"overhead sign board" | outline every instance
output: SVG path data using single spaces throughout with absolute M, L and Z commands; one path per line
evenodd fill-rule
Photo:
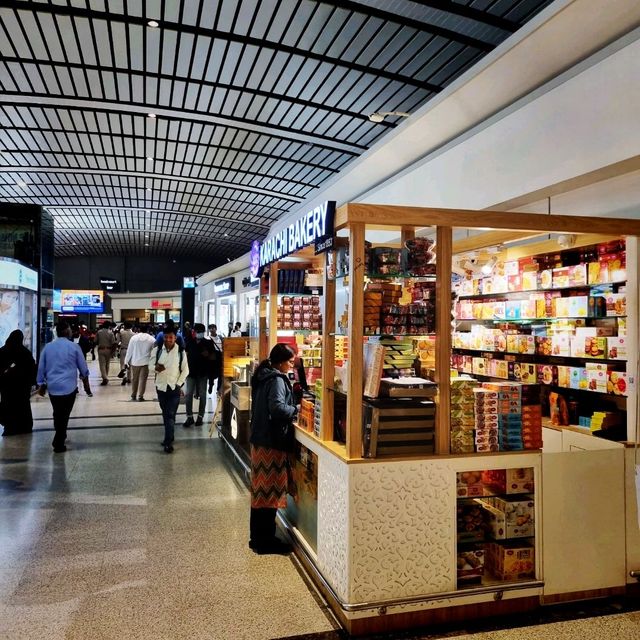
M 315 207 L 295 221 L 275 234 L 266 238 L 262 243 L 255 241 L 252 245 L 250 260 L 250 272 L 256 278 L 263 267 L 301 249 L 307 245 L 315 244 L 316 255 L 333 247 L 335 208 L 336 203 L 332 201 L 327 201 Z
M 214 292 L 218 295 L 225 295 L 230 294 L 235 292 L 235 277 L 230 277 L 228 278 L 222 279 L 214 282 Z
M 120 292 L 120 281 L 116 279 L 108 277 L 100 277 L 100 285 L 103 290 L 107 291 L 116 292 Z
M 103 290 L 61 290 L 61 311 L 75 313 L 104 313 Z
M 24 266 L 16 261 L 4 259 L 0 261 L 0 286 L 9 287 L 16 287 L 36 291 L 38 290 L 38 273 L 34 270 Z
M 183 288 L 195 288 L 195 277 L 183 277 Z

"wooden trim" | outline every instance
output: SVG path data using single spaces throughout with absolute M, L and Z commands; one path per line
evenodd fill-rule
M 499 231 L 490 231 L 478 234 L 459 240 L 453 242 L 453 253 L 454 255 L 494 246 L 513 241 L 527 239 L 539 235 L 538 233 L 524 232 L 518 232 L 498 230 Z
M 270 264 L 269 291 L 269 306 L 268 310 L 269 318 L 269 329 L 268 352 L 277 344 L 278 336 L 277 314 L 278 306 L 278 301 L 277 297 L 278 291 L 278 273 L 279 267 L 278 262 Z
M 320 440 L 333 440 L 334 402 L 335 397 L 333 392 L 328 389 L 334 388 L 335 368 L 335 344 L 336 310 L 336 282 L 328 278 L 327 269 L 325 265 L 323 277 L 323 319 L 324 327 L 322 337 L 322 400 Z
M 401 229 L 401 233 L 400 240 L 401 248 L 404 248 L 406 241 L 410 240 L 415 238 L 415 228 L 402 226 Z
M 617 218 L 608 218 L 581 216 L 534 214 L 485 210 L 481 211 L 366 204 L 350 203 L 339 208 L 339 221 L 341 225 L 346 224 L 368 223 L 398 227 L 400 220 L 402 225 L 419 227 L 430 226 L 458 227 L 472 229 L 505 230 L 535 232 L 555 232 L 580 233 L 588 229 L 590 233 L 619 236 L 640 235 L 640 220 Z
M 363 381 L 363 329 L 365 254 L 365 224 L 352 224 L 349 228 L 349 303 L 348 318 L 349 350 L 348 373 L 346 444 L 348 458 L 362 458 L 362 421 Z
M 542 604 L 547 605 L 555 604 L 559 603 L 610 597 L 622 595 L 626 594 L 626 586 L 614 587 L 580 591 L 548 595 L 543 594 L 541 598 Z
M 436 298 L 437 302 L 436 315 L 436 382 L 438 386 L 438 393 L 436 399 L 436 442 L 435 449 L 437 454 L 448 454 L 450 450 L 450 385 L 451 367 L 450 363 L 451 351 L 451 274 L 452 252 L 452 228 L 438 226 L 436 232 Z

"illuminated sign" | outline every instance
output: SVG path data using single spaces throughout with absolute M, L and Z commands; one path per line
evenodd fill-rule
M 151 299 L 151 309 L 173 309 L 174 305 L 172 299 Z
M 294 222 L 268 238 L 262 243 L 253 242 L 250 260 L 250 269 L 253 276 L 257 277 L 263 267 L 301 249 L 307 245 L 314 244 L 316 255 L 333 247 L 333 241 L 335 210 L 335 202 L 327 201 L 311 210 Z M 258 258 L 256 268 L 256 254 Z
M 103 290 L 61 290 L 61 312 L 82 313 L 100 313 L 104 312 Z
M 195 277 L 183 277 L 183 288 L 195 288 Z
M 0 262 L 0 286 L 9 287 L 17 287 L 27 289 L 34 291 L 38 291 L 38 273 L 34 270 L 24 266 L 18 262 L 8 259 L 2 259 Z
M 214 282 L 214 292 L 219 295 L 225 295 L 230 294 L 235 292 L 235 277 L 231 277 L 220 280 Z
M 120 292 L 120 284 L 119 280 L 107 277 L 100 277 L 100 285 L 103 290 L 116 292 Z

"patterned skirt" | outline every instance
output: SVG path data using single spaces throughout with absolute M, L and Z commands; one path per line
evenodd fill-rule
M 251 508 L 284 508 L 287 504 L 286 496 L 289 478 L 287 459 L 287 453 L 279 450 L 251 445 Z

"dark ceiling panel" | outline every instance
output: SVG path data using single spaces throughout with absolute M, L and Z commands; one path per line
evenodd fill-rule
M 160 0 L 45 0 L 2 2 L 0 24 L 0 200 L 41 203 L 52 211 L 56 226 L 57 255 L 137 255 L 179 257 L 198 256 L 210 259 L 212 267 L 246 252 L 252 239 L 263 237 L 274 221 L 319 189 L 401 121 L 395 116 L 375 125 L 366 116 L 376 111 L 415 111 L 545 7 L 551 0 L 326 0 L 239 0 L 164 2 Z M 159 21 L 158 29 L 147 26 L 151 19 Z

